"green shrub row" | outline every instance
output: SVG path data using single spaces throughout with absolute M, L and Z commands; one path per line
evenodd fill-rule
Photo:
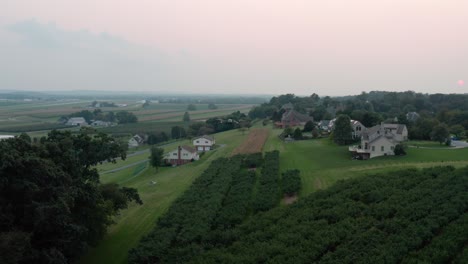
M 267 211 L 273 208 L 278 205 L 280 198 L 279 173 L 279 151 L 273 151 L 265 153 L 265 157 L 261 175 L 259 179 L 259 183 L 257 189 L 257 193 L 253 205 L 254 212 Z
M 281 183 L 282 181 L 282 188 L 283 194 L 287 195 L 288 196 L 292 196 L 298 194 L 301 188 L 301 184 L 300 171 L 296 169 L 292 170 L 289 170 L 283 173 L 282 174 Z
M 186 192 L 172 204 L 167 213 L 160 218 L 152 232 L 141 240 L 138 246 L 130 251 L 129 258 L 129 263 L 182 263 L 188 261 L 191 257 L 200 253 L 204 248 L 202 242 L 210 232 L 214 222 L 229 189 L 233 177 L 237 176 L 240 167 L 241 159 L 239 156 L 231 159 L 221 158 L 212 162 L 209 168 L 198 178 L 194 182 Z

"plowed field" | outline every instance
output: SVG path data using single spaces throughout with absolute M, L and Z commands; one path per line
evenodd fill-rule
M 264 145 L 267 139 L 269 134 L 269 130 L 267 129 L 259 128 L 261 129 L 252 129 L 249 134 L 246 140 L 239 146 L 233 151 L 232 155 L 241 154 L 249 154 L 261 152 Z

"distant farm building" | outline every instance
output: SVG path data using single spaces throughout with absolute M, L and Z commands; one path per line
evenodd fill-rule
M 107 127 L 113 125 L 111 124 L 113 123 L 104 121 L 98 120 L 94 121 L 91 124 L 91 126 L 98 127 Z
M 193 140 L 193 144 L 195 147 L 197 151 L 208 151 L 212 149 L 216 142 L 215 141 L 214 137 L 205 135 L 204 136 L 198 137 Z
M 88 124 L 84 118 L 82 117 L 72 117 L 67 121 L 66 125 L 73 126 L 87 126 Z
M 172 165 L 176 166 L 186 164 L 200 159 L 197 151 L 195 148 L 188 146 L 179 146 L 178 148 L 166 154 L 164 158 L 165 162 Z
M 130 148 L 137 147 L 145 142 L 145 137 L 137 134 L 135 135 L 129 139 L 128 143 L 128 147 Z
M 4 139 L 14 138 L 14 136 L 12 135 L 0 135 L 0 140 L 6 140 Z
M 304 125 L 305 123 L 309 121 L 313 121 L 313 118 L 307 115 L 298 112 L 293 109 L 293 104 L 289 103 L 284 105 L 281 109 L 285 111 L 283 114 L 280 122 L 275 122 L 275 126 L 277 127 L 284 128 L 298 126 Z
M 362 133 L 360 145 L 348 147 L 350 151 L 354 157 L 361 159 L 368 159 L 380 156 L 390 155 L 394 155 L 394 150 L 396 145 L 408 140 L 408 131 L 406 125 L 402 124 L 381 124 L 367 129 Z

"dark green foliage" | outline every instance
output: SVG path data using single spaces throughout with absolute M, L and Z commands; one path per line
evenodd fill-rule
M 255 168 L 260 167 L 263 163 L 263 157 L 262 153 L 255 153 L 253 154 L 248 154 L 244 156 L 242 162 L 242 166 L 246 168 Z
M 185 112 L 183 116 L 183 122 L 190 122 L 190 116 L 188 112 Z
M 94 113 L 88 110 L 82 110 L 82 111 L 70 114 L 69 117 L 83 117 L 86 121 L 88 124 L 92 122 L 90 121 L 94 119 Z
M 151 133 L 148 135 L 147 144 L 150 145 L 154 145 L 163 142 L 168 141 L 169 139 L 168 135 L 164 132 L 159 132 L 161 133 Z
M 398 156 L 402 155 L 406 155 L 406 153 L 405 146 L 401 144 L 397 144 L 395 147 L 394 152 L 394 154 Z
M 237 156 L 230 159 L 222 158 L 215 160 L 201 176 L 197 178 L 188 190 L 173 203 L 165 215 L 159 219 L 154 230 L 140 241 L 138 246 L 130 251 L 129 263 L 181 263 L 189 261 L 218 239 L 214 234 L 210 233 L 212 229 L 223 229 L 224 223 L 219 222 L 219 216 L 227 221 L 226 227 L 234 225 L 243 219 L 246 214 L 254 179 L 252 173 L 239 173 L 242 157 Z M 245 196 L 241 199 L 237 199 L 241 196 Z
M 421 249 L 417 249 L 411 252 L 403 259 L 402 263 L 450 263 L 453 258 L 453 256 L 462 251 L 468 241 L 468 213 L 465 213 L 457 219 L 441 229 L 439 235 L 434 237 L 430 242 Z
M 465 128 L 461 125 L 455 125 L 450 127 L 450 133 L 454 134 L 455 136 L 460 137 L 464 136 L 465 130 Z
M 444 124 L 439 124 L 432 129 L 431 135 L 431 139 L 440 143 L 441 144 L 447 141 L 447 140 L 449 136 L 449 132 L 448 127 Z
M 180 126 L 175 126 L 171 128 L 171 137 L 172 139 L 176 139 L 185 138 L 186 136 L 186 132 L 184 128 Z
M 250 121 L 247 116 L 239 111 L 236 111 L 226 116 L 214 118 L 210 118 L 206 121 L 206 125 L 214 130 L 214 132 L 220 132 L 234 129 L 242 127 L 241 126 L 243 123 L 246 127 L 250 127 Z
M 334 132 L 333 130 L 333 136 L 334 142 L 340 145 L 343 145 L 351 143 L 352 139 L 352 128 L 350 123 L 350 119 L 348 116 L 344 115 L 339 115 L 335 122 Z
M 266 211 L 277 206 L 279 202 L 280 198 L 279 173 L 279 151 L 273 151 L 265 153 L 264 163 L 261 175 L 259 179 L 259 183 L 257 187 L 257 194 L 253 204 L 253 208 L 255 212 Z
M 468 238 L 466 223 L 468 206 L 468 168 L 456 170 L 452 167 L 438 167 L 424 170 L 410 169 L 339 182 L 327 190 L 317 192 L 287 207 L 280 207 L 263 214 L 255 215 L 234 230 L 228 242 L 204 253 L 192 261 L 195 263 L 401 263 L 450 263 L 453 259 L 459 262 L 466 259 L 466 245 Z
M 151 149 L 150 162 L 151 166 L 155 167 L 156 169 L 162 166 L 164 163 L 163 159 L 164 155 L 164 149 L 162 148 L 154 147 L 154 145 Z
M 312 122 L 314 121 L 307 121 L 305 125 L 304 126 L 303 132 L 311 132 L 315 127 L 314 123 Z
M 283 194 L 287 195 L 288 196 L 292 196 L 298 194 L 301 188 L 301 184 L 300 171 L 296 169 L 292 170 L 289 170 L 283 173 L 282 174 L 281 182 L 282 184 L 282 188 Z
M 126 111 L 120 111 L 116 113 L 115 117 L 119 124 L 133 123 L 137 123 L 138 119 L 137 118 L 133 113 Z
M 296 128 L 294 131 L 293 136 L 294 139 L 298 140 L 302 139 L 303 135 L 302 136 L 302 132 L 300 128 Z
M 84 131 L 77 135 L 73 135 L 69 132 L 51 131 L 48 136 L 33 144 L 24 136 L 0 141 L 0 263 L 63 263 L 72 262 L 85 252 L 89 246 L 94 246 L 104 235 L 108 226 L 113 223 L 112 218 L 131 201 L 142 203 L 136 190 L 131 188 L 121 188 L 117 185 L 100 185 L 98 172 L 94 167 L 103 161 L 114 162 L 117 157 L 125 158 L 126 145 L 121 145 L 114 139 L 104 134 L 91 136 Z
M 197 110 L 196 105 L 192 104 L 189 104 L 187 107 L 188 112 L 189 111 L 193 111 Z
M 229 192 L 223 202 L 222 208 L 217 215 L 214 222 L 214 227 L 220 231 L 229 229 L 241 223 L 247 216 L 252 197 L 252 190 L 254 186 L 256 178 L 255 176 L 255 172 L 249 171 L 242 171 L 234 175 Z

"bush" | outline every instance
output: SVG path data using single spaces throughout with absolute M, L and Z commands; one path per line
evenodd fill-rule
M 296 169 L 292 170 L 289 170 L 283 173 L 282 176 L 282 189 L 284 194 L 288 196 L 292 196 L 296 194 L 300 191 L 301 187 L 301 184 L 300 171 Z
M 405 146 L 401 144 L 397 144 L 394 149 L 394 154 L 398 156 L 405 155 L 406 155 L 406 153 Z

